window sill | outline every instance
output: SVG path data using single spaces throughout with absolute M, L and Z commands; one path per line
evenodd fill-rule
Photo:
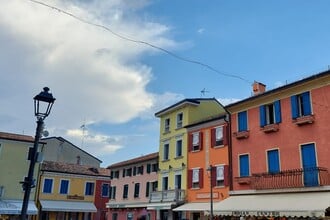
M 312 124 L 315 120 L 314 115 L 309 115 L 305 116 L 302 116 L 297 118 L 292 121 L 295 124 L 299 126 L 307 124 Z
M 177 156 L 173 159 L 178 160 L 183 158 L 182 154 L 181 156 Z
M 222 148 L 226 145 L 217 145 L 212 148 L 219 149 L 217 148 Z
M 245 139 L 249 137 L 249 132 L 247 129 L 246 131 L 242 131 L 234 132 L 233 134 L 236 139 Z
M 269 125 L 265 125 L 265 126 L 260 128 L 260 130 L 264 132 L 265 133 L 277 132 L 279 129 L 279 125 L 277 124 L 267 124 Z
M 163 134 L 164 135 L 171 133 L 170 131 L 164 131 Z
M 248 175 L 248 177 L 235 177 L 235 179 L 238 184 L 242 184 L 243 186 L 243 184 L 248 185 L 251 183 L 251 179 Z

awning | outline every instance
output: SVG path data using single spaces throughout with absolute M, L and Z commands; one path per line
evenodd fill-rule
M 22 213 L 21 212 L 23 201 L 17 200 L 1 200 L 0 203 L 0 214 L 14 215 L 18 215 Z M 29 201 L 28 205 L 27 214 L 28 215 L 36 215 L 38 214 L 38 210 L 33 201 Z
M 41 200 L 40 203 L 41 203 L 42 211 L 47 211 L 66 212 L 97 212 L 97 210 L 95 206 L 92 202 L 81 202 L 67 201 Z
M 106 207 L 109 208 L 139 208 L 148 207 L 146 206 L 150 204 L 151 203 L 120 203 L 108 202 L 110 203 L 106 203 Z
M 210 203 L 200 203 L 197 202 L 193 203 L 187 203 L 180 206 L 172 210 L 175 211 L 205 211 L 210 210 Z
M 170 203 L 149 203 L 147 206 L 147 210 L 163 210 L 172 209 L 174 205 L 175 207 L 176 203 L 168 202 Z
M 301 192 L 299 193 L 271 194 L 255 195 L 238 195 L 232 196 L 220 202 L 214 204 L 214 214 L 217 215 L 250 216 L 287 216 L 308 217 L 306 216 L 325 217 L 325 211 L 330 205 L 330 192 Z

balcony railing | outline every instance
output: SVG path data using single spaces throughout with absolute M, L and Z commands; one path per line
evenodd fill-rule
M 185 191 L 180 189 L 174 189 L 176 190 L 172 190 L 160 191 L 152 192 L 150 198 L 150 202 L 183 202 L 185 199 Z
M 277 189 L 294 188 L 298 188 L 314 186 L 323 186 L 330 185 L 330 174 L 326 168 L 318 167 L 314 167 L 310 168 L 306 168 L 287 170 L 275 173 L 255 173 L 251 175 L 253 176 L 243 178 L 249 180 L 244 182 L 240 181 L 242 178 L 235 178 L 239 184 L 249 184 L 251 189 L 261 190 L 268 189 Z

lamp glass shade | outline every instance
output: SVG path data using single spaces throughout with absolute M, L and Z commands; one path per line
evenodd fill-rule
M 42 92 L 41 92 L 37 95 L 34 98 L 34 104 L 35 116 L 37 117 L 46 118 L 49 114 L 51 110 L 53 104 L 55 100 L 55 99 L 50 92 L 49 94 L 49 89 L 48 87 L 44 87 Z

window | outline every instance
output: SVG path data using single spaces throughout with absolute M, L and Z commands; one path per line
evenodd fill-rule
M 192 172 L 192 187 L 194 188 L 198 188 L 199 186 L 199 169 L 193 169 Z
M 169 132 L 170 130 L 170 119 L 168 118 L 166 118 L 164 124 L 164 132 Z
M 134 198 L 138 198 L 139 197 L 140 187 L 140 183 L 135 183 L 134 192 Z
M 85 189 L 85 195 L 90 196 L 92 196 L 94 193 L 94 182 L 86 182 Z
M 240 177 L 246 177 L 250 175 L 249 172 L 249 155 L 245 154 L 247 155 L 240 155 L 239 158 L 239 165 Z
M 164 145 L 163 160 L 168 160 L 169 158 L 169 143 L 165 143 Z
M 102 189 L 101 196 L 104 197 L 109 197 L 110 193 L 110 184 L 108 183 L 104 183 L 103 182 L 102 187 L 101 191 Z
M 224 166 L 222 165 L 218 166 L 216 166 L 216 186 L 224 186 L 224 178 L 225 180 L 224 175 L 225 177 L 224 172 Z
M 152 163 L 152 172 L 157 172 L 158 170 L 158 163 L 154 163 L 153 165 Z
M 181 189 L 182 185 L 182 178 L 181 174 L 176 174 L 175 177 L 175 189 Z
M 61 180 L 60 185 L 60 194 L 68 194 L 69 184 L 69 180 Z
M 243 112 L 239 112 L 238 115 L 238 129 L 239 133 L 241 131 L 247 131 L 247 111 L 241 111 Z
M 260 126 L 263 127 L 266 125 L 278 123 L 282 122 L 281 121 L 281 109 L 280 100 L 278 100 L 273 103 L 267 104 L 268 105 L 263 105 L 259 107 L 260 121 Z
M 137 168 L 137 174 L 138 174 L 142 175 L 143 173 L 144 166 L 142 165 L 138 167 Z
M 129 188 L 128 184 L 126 184 L 122 187 L 124 187 L 123 192 L 123 198 L 126 199 L 128 198 L 128 188 Z
M 291 96 L 291 106 L 292 118 L 295 119 L 299 117 L 310 115 L 311 115 L 311 107 L 310 96 L 310 92 L 308 91 L 309 92 L 304 92 L 304 93 L 293 96 Z
M 279 152 L 276 148 L 275 150 L 271 150 L 267 151 L 268 168 L 268 172 L 271 173 L 276 173 L 280 172 L 279 156 Z
M 200 132 L 194 132 L 196 133 L 191 133 L 193 134 L 189 136 L 189 151 L 198 151 L 202 150 L 202 133 Z
M 152 191 L 153 192 L 157 191 L 158 185 L 158 181 L 155 181 L 151 183 Z
M 53 183 L 53 179 L 47 178 L 44 179 L 43 188 L 43 193 L 52 193 Z
M 211 137 L 212 147 L 217 146 L 226 145 L 227 143 L 227 133 L 226 126 L 218 126 L 220 127 L 213 128 L 211 131 Z
M 126 168 L 126 176 L 132 176 L 132 168 L 128 168 L 127 170 Z
M 111 177 L 116 178 L 118 179 L 119 177 L 119 171 L 114 171 L 113 174 L 114 175 Z
M 182 155 L 182 140 L 180 139 L 181 140 L 177 140 L 176 143 L 176 157 L 181 157 Z
M 162 178 L 162 190 L 168 190 L 168 177 L 166 176 Z
M 111 186 L 110 189 L 110 199 L 116 199 L 116 186 Z
M 177 124 L 177 128 L 181 128 L 183 124 L 183 113 L 178 113 L 177 116 L 177 122 L 176 120 Z
M 112 213 L 112 220 L 118 220 L 118 213 Z

